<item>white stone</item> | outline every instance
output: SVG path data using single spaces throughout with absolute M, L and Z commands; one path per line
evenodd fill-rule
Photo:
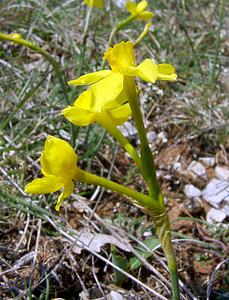
M 223 206 L 222 205 L 221 211 L 227 215 L 228 217 L 229 215 L 229 202 L 227 203 Z
M 200 157 L 199 160 L 201 162 L 206 166 L 209 167 L 214 167 L 216 162 L 216 161 L 215 157 Z
M 164 144 L 168 142 L 168 138 L 167 133 L 162 131 L 163 132 L 160 132 L 157 136 L 157 144 Z
M 213 206 L 217 208 L 218 208 L 220 203 L 224 201 L 229 201 L 229 182 L 222 180 L 218 180 L 220 179 L 213 178 L 207 185 L 203 191 L 202 193 L 203 197 L 203 199 L 209 203 Z
M 187 197 L 190 198 L 200 197 L 202 193 L 202 191 L 194 186 L 195 185 L 189 184 L 187 184 L 184 188 L 184 192 Z
M 122 295 L 119 293 L 115 291 L 111 291 L 111 292 L 108 296 L 108 300 L 123 300 L 124 299 Z
M 219 167 L 217 166 L 215 169 L 215 175 L 218 179 L 225 180 L 229 181 L 229 170 L 225 168 Z
M 157 137 L 156 133 L 153 131 L 151 131 L 147 133 L 147 138 L 149 143 L 153 143 L 151 142 L 156 141 Z
M 211 208 L 207 214 L 207 222 L 212 223 L 216 223 L 214 222 L 218 223 L 222 222 L 226 217 L 226 214 L 220 210 L 213 208 Z
M 199 162 L 195 161 L 194 161 L 188 166 L 188 170 L 194 178 L 201 178 L 207 180 L 207 175 L 205 167 Z
M 182 164 L 180 162 L 176 162 L 174 163 L 173 163 L 172 167 L 174 171 L 178 172 L 178 173 L 182 172 Z
M 137 133 L 137 128 L 136 130 L 135 126 L 132 125 L 131 122 L 128 121 L 126 122 L 121 126 L 119 126 L 119 128 L 122 133 L 125 137 L 135 136 Z

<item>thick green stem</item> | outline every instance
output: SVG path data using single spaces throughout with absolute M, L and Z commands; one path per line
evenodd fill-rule
M 136 89 L 134 78 L 128 77 L 124 78 L 129 103 L 131 108 L 133 117 L 137 128 L 141 145 L 141 155 L 142 165 L 144 177 L 147 182 L 152 203 L 156 201 L 161 209 L 161 211 L 159 214 L 153 207 L 148 206 L 147 212 L 151 214 L 155 223 L 156 229 L 157 234 L 166 257 L 170 273 L 172 288 L 172 300 L 179 300 L 180 298 L 179 292 L 178 275 L 176 264 L 176 260 L 173 249 L 171 240 L 170 225 L 168 217 L 164 203 L 164 199 L 157 181 L 156 174 L 156 170 L 154 162 L 154 158 L 151 151 L 147 138 L 143 120 L 140 108 L 139 101 Z
M 160 205 L 154 200 L 148 196 L 131 189 L 119 184 L 107 179 L 92 174 L 77 168 L 76 177 L 77 181 L 103 187 L 128 197 L 133 204 L 139 207 L 144 210 L 148 210 L 153 211 L 154 215 L 163 213 L 164 208 Z
M 136 126 L 138 132 L 141 145 L 141 153 L 143 173 L 145 179 L 146 179 L 149 189 L 150 196 L 154 199 L 159 201 L 161 199 L 160 194 L 160 188 L 157 181 L 156 176 L 156 170 L 153 157 L 147 138 L 143 120 L 142 115 L 140 108 L 138 96 L 136 91 L 136 87 L 135 83 L 134 78 L 129 77 L 125 76 L 124 80 L 125 82 L 128 99 L 132 112 L 132 113 Z
M 141 160 L 136 150 L 135 149 L 124 136 L 121 132 L 115 125 L 112 121 L 108 114 L 105 113 L 101 114 L 97 119 L 97 121 L 114 137 L 127 152 L 137 165 L 142 172 L 142 170 Z
M 180 298 L 179 285 L 178 274 L 175 255 L 174 253 L 173 246 L 171 240 L 171 235 L 170 224 L 168 216 L 164 206 L 164 212 L 161 214 L 155 214 L 155 210 L 148 210 L 147 212 L 152 215 L 156 227 L 156 231 L 158 238 L 160 241 L 163 251 L 165 254 L 170 274 L 172 289 L 172 299 L 175 300 L 179 300 Z

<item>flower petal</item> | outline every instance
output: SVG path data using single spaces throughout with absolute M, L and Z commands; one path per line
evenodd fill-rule
M 113 72 L 110 70 L 103 70 L 99 71 L 83 75 L 76 79 L 69 81 L 68 82 L 69 85 L 88 85 L 96 82 L 110 75 Z
M 74 189 L 74 185 L 72 181 L 70 181 L 64 186 L 64 190 L 63 191 L 58 198 L 57 204 L 56 204 L 55 208 L 58 212 L 59 210 L 61 205 L 64 199 L 69 197 L 72 193 Z
M 127 104 L 122 105 L 115 109 L 107 111 L 107 113 L 110 117 L 112 121 L 113 121 L 115 125 L 122 125 L 131 115 L 131 111 L 130 106 L 127 102 Z
M 145 12 L 141 12 L 138 16 L 137 18 L 141 20 L 147 21 L 148 20 L 154 17 L 154 13 L 153 13 L 149 11 L 143 11 Z
M 74 104 L 74 107 L 86 110 L 89 110 L 90 111 L 92 106 L 92 102 L 91 91 L 89 88 L 89 90 L 85 91 L 82 93 L 80 95 L 76 100 Z
M 138 3 L 137 6 L 137 12 L 140 13 L 144 11 L 147 7 L 148 6 L 148 2 L 146 1 L 142 1 Z
M 158 72 L 158 66 L 150 59 L 145 59 L 141 64 L 136 67 L 128 67 L 124 72 L 125 75 L 132 76 L 137 76 L 144 80 L 145 81 L 154 83 L 156 81 Z
M 172 65 L 168 64 L 159 64 L 158 67 L 158 78 L 156 79 L 161 80 L 176 81 L 177 77 L 177 74 L 175 73 L 175 69 Z
M 61 139 L 52 136 L 48 136 L 45 143 L 44 149 L 41 155 L 40 160 L 42 168 L 42 172 L 45 176 L 50 175 L 54 175 L 58 177 L 74 177 L 74 173 L 76 168 L 77 156 L 71 146 L 65 141 Z
M 78 126 L 86 126 L 94 122 L 95 120 L 95 113 L 90 112 L 90 111 L 75 107 L 69 106 L 60 112 L 65 116 L 66 120 L 67 119 L 74 124 Z
M 135 3 L 131 1 L 127 1 L 125 6 L 128 12 L 129 11 L 132 15 L 136 14 L 137 10 L 137 7 Z
M 115 100 L 123 90 L 123 75 L 119 73 L 111 73 L 113 74 L 99 81 L 91 86 L 92 97 L 93 97 L 91 109 L 95 112 L 101 112 L 101 109 L 107 104 Z
M 63 187 L 65 183 L 64 182 L 62 178 L 60 178 L 53 176 L 47 176 L 49 177 L 38 178 L 29 183 L 25 186 L 25 191 L 26 193 L 35 194 L 43 194 L 55 192 Z
M 135 62 L 134 51 L 133 43 L 129 41 L 127 42 L 122 41 L 121 43 L 115 44 L 113 48 L 109 48 L 104 54 L 104 58 L 107 59 L 113 71 L 118 72 L 122 72 L 122 69 L 124 69 L 129 66 L 134 66 Z

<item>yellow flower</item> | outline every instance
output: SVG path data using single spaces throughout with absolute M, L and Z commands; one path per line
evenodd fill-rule
M 74 187 L 72 180 L 75 178 L 77 170 L 76 163 L 77 165 L 77 156 L 71 146 L 66 142 L 58 138 L 52 136 L 48 136 L 45 143 L 43 151 L 40 158 L 41 167 L 41 171 L 44 177 L 36 179 L 29 183 L 25 187 L 25 192 L 32 194 L 43 194 L 55 192 L 63 188 L 63 191 L 59 197 L 55 209 L 58 211 L 62 202 L 66 198 L 70 196 L 73 191 Z
M 95 7 L 101 9 L 103 9 L 104 5 L 103 6 L 103 1 L 101 0 L 84 0 L 84 4 L 85 4 L 90 7 Z
M 132 1 L 128 1 L 126 4 L 126 9 L 130 12 L 132 16 L 138 19 L 146 21 L 147 20 L 151 19 L 154 15 L 153 13 L 149 11 L 145 11 L 148 5 L 148 2 L 146 1 L 142 1 L 137 4 L 137 5 L 133 2 Z
M 119 97 L 115 99 L 115 101 L 107 103 L 103 96 L 103 90 L 98 91 L 98 94 L 94 95 L 91 89 L 89 89 L 81 94 L 77 99 L 74 104 L 74 106 L 69 106 L 62 111 L 62 113 L 69 121 L 78 126 L 86 126 L 94 122 L 100 122 L 101 118 L 107 122 L 111 122 L 115 125 L 120 125 L 124 123 L 128 118 L 131 114 L 130 107 L 128 103 L 126 104 L 120 105 L 121 101 L 126 98 L 125 97 L 122 92 Z
M 137 66 L 135 66 L 134 48 L 132 42 L 128 41 L 129 42 L 123 42 L 116 44 L 113 48 L 109 48 L 104 54 L 104 58 L 108 60 L 112 70 L 103 70 L 92 73 L 87 74 L 80 77 L 67 83 L 74 85 L 91 85 L 91 89 L 94 95 L 101 94 L 103 95 L 102 99 L 106 99 L 106 102 L 112 102 L 119 96 L 121 92 L 125 91 L 125 76 L 136 76 L 148 82 L 154 83 L 157 80 L 164 80 L 175 81 L 177 77 L 175 70 L 173 66 L 169 64 L 161 64 L 157 65 L 153 60 L 149 59 L 145 59 L 142 63 Z M 123 103 L 126 101 L 123 99 Z

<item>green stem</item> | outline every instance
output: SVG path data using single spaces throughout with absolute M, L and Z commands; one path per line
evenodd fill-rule
M 127 196 L 133 204 L 139 207 L 144 210 L 148 210 L 152 211 L 155 215 L 157 214 L 161 214 L 165 208 L 160 205 L 154 200 L 148 196 L 131 189 L 119 184 L 105 178 L 97 176 L 77 168 L 76 177 L 77 181 L 103 187 L 109 190 L 111 190 L 120 194 L 123 195 Z
M 160 214 L 153 208 L 148 207 L 147 212 L 151 214 L 155 223 L 156 229 L 157 234 L 160 241 L 168 263 L 168 267 L 170 271 L 171 282 L 172 286 L 172 300 L 179 300 L 180 298 L 179 292 L 178 275 L 176 264 L 176 260 L 173 249 L 171 241 L 170 225 L 167 213 L 164 204 L 164 199 L 157 181 L 156 174 L 156 170 L 154 162 L 154 158 L 151 151 L 147 138 L 143 120 L 140 108 L 139 101 L 136 89 L 134 78 L 128 77 L 124 78 L 127 94 L 132 113 L 138 132 L 141 145 L 141 155 L 142 165 L 144 177 L 147 182 L 152 203 L 156 201 L 161 209 L 162 209 Z
M 121 132 L 115 125 L 112 121 L 108 114 L 105 113 L 101 114 L 100 115 L 97 119 L 98 122 L 114 137 L 127 152 L 137 165 L 142 172 L 142 170 L 141 160 L 136 150 L 129 142 L 124 136 Z
M 141 153 L 143 173 L 145 179 L 146 179 L 149 189 L 149 193 L 152 198 L 158 201 L 161 199 L 160 187 L 157 181 L 156 174 L 156 170 L 153 155 L 149 146 L 147 138 L 143 120 L 142 115 L 140 108 L 138 96 L 136 91 L 136 87 L 135 83 L 134 78 L 129 77 L 125 76 L 124 80 L 125 82 L 127 94 L 132 113 L 136 126 L 138 132 L 141 145 Z
M 60 69 L 59 64 L 47 51 L 33 43 L 24 39 L 20 38 L 15 38 L 9 35 L 8 35 L 1 33 L 0 34 L 0 41 L 1 39 L 5 40 L 13 42 L 13 43 L 21 45 L 29 48 L 37 53 L 41 54 L 52 66 L 57 76 L 63 91 L 65 97 L 66 103 L 67 104 L 69 104 L 68 95 L 67 97 L 67 92 L 68 86 L 64 83 L 67 81 L 63 80 Z
M 168 269 L 169 267 L 171 281 L 172 291 L 172 299 L 175 300 L 179 300 L 180 298 L 178 272 L 176 262 L 176 260 L 171 239 L 171 235 L 170 224 L 168 216 L 165 208 L 164 206 L 164 210 L 162 214 L 155 213 L 155 209 L 146 211 L 152 215 L 156 227 L 156 231 L 158 238 L 159 239 L 168 264 Z
M 66 106 L 70 104 L 67 93 L 68 89 L 68 84 L 67 86 L 66 81 L 63 77 L 62 72 L 61 72 L 59 63 L 45 50 L 42 48 L 31 42 L 21 38 L 16 38 L 10 35 L 5 35 L 7 34 L 0 33 L 0 41 L 3 40 L 10 41 L 16 44 L 24 46 L 29 48 L 37 53 L 41 54 L 52 66 L 54 71 L 55 72 L 61 86 L 64 96 Z M 76 133 L 74 128 L 72 124 L 70 124 L 72 144 L 74 148 L 75 145 L 75 137 Z

